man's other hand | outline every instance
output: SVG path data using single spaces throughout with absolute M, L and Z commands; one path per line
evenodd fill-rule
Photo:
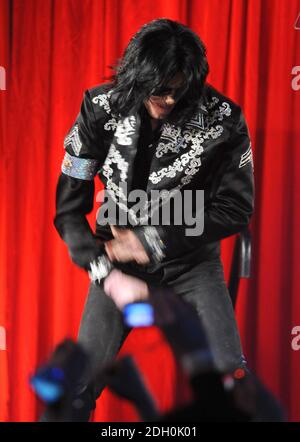
M 108 256 L 111 261 L 127 262 L 131 261 L 135 261 L 140 264 L 146 264 L 150 261 L 148 256 L 142 244 L 138 238 L 131 229 L 121 229 L 111 225 L 111 229 L 114 239 L 106 242 L 105 245 L 105 249 Z

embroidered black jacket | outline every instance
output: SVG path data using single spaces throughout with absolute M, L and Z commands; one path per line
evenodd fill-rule
M 71 257 L 76 264 L 88 270 L 92 261 L 103 252 L 102 242 L 111 238 L 109 226 L 96 225 L 96 231 L 94 235 L 85 217 L 93 209 L 94 193 L 94 177 L 98 174 L 119 208 L 135 221 L 135 225 L 130 224 L 152 258 L 152 263 L 145 267 L 152 272 L 157 268 L 171 263 L 189 265 L 196 260 L 210 259 L 219 255 L 219 240 L 236 233 L 248 224 L 253 211 L 254 187 L 252 151 L 247 126 L 240 107 L 207 84 L 197 113 L 182 129 L 166 121 L 156 133 L 152 133 L 149 116 L 144 108 L 139 114 L 121 118 L 111 112 L 109 100 L 111 85 L 105 84 L 86 91 L 79 115 L 65 139 L 65 155 L 57 188 L 55 225 L 59 233 L 68 246 Z M 149 219 L 137 219 L 129 204 L 123 191 L 124 184 L 128 191 L 139 187 L 146 190 L 148 195 L 154 190 L 164 190 L 181 192 L 185 190 L 204 190 L 204 232 L 197 236 L 187 236 L 186 225 L 169 225 L 149 226 Z

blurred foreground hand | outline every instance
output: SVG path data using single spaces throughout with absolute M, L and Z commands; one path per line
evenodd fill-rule
M 112 298 L 115 303 L 121 311 L 126 304 L 148 299 L 149 293 L 148 287 L 146 283 L 142 280 L 132 276 L 125 274 L 119 270 L 115 269 L 105 278 L 104 284 L 104 290 L 107 295 Z

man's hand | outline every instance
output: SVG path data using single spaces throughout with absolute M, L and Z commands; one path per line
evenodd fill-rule
M 112 234 L 113 232 L 114 239 L 105 243 L 105 249 L 108 256 L 111 261 L 127 262 L 131 261 L 135 261 L 140 264 L 146 264 L 150 261 L 148 256 L 142 244 L 138 238 L 131 229 L 121 229 L 111 226 Z
M 125 305 L 131 303 L 147 299 L 149 295 L 148 285 L 142 280 L 133 276 L 125 274 L 119 270 L 115 269 L 110 272 L 110 274 L 104 279 L 104 290 L 107 295 L 112 298 L 115 303 L 121 311 Z

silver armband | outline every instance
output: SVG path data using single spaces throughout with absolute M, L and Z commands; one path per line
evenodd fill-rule
M 91 269 L 88 273 L 90 278 L 92 282 L 97 282 L 100 284 L 103 279 L 105 279 L 113 268 L 112 264 L 106 255 L 102 255 L 90 263 L 90 269 Z

